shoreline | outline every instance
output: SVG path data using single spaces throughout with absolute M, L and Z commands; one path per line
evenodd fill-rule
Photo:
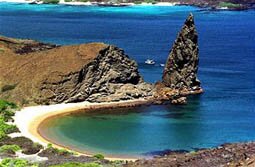
M 143 3 L 138 4 L 132 3 L 120 3 L 119 5 L 125 5 L 126 7 L 131 6 L 172 6 L 181 5 L 180 3 L 176 2 L 159 2 L 155 4 L 142 2 Z M 98 5 L 103 4 L 108 5 L 108 3 L 100 3 L 95 1 L 89 2 L 91 1 L 85 2 L 65 2 L 64 0 L 60 0 L 58 4 L 53 4 L 56 5 L 63 5 L 80 6 L 100 6 Z M 35 2 L 35 0 L 0 0 L 0 4 L 2 2 L 10 3 L 14 3 L 29 4 Z M 38 5 L 42 4 L 44 3 L 38 3 Z M 119 4 L 112 4 L 114 5 L 118 5 Z M 123 7 L 121 6 L 115 6 L 118 7 Z M 109 7 L 111 7 L 110 5 Z
M 83 111 L 83 112 L 91 110 L 100 109 L 113 109 L 120 108 L 133 107 L 143 105 L 151 104 L 151 100 L 146 98 L 140 99 L 130 100 L 114 102 L 94 103 L 86 102 L 73 103 L 61 104 L 47 105 L 49 106 L 43 105 L 29 107 L 25 107 L 19 111 L 16 111 L 14 118 L 14 122 L 19 129 L 22 135 L 23 136 L 28 138 L 35 142 L 39 143 L 45 147 L 50 143 L 52 143 L 54 147 L 61 149 L 65 149 L 77 152 L 79 155 L 94 156 L 88 152 L 80 152 L 79 150 L 71 149 L 67 147 L 47 139 L 42 136 L 39 131 L 39 127 L 43 122 L 52 117 L 60 116 L 60 115 Z M 125 160 L 132 161 L 137 160 L 137 158 L 110 156 L 106 156 L 105 159 L 112 160 Z
M 248 2 L 248 4 L 241 4 L 241 6 L 237 7 L 218 6 L 214 4 L 207 4 L 193 3 L 185 2 L 187 3 L 177 2 L 166 2 L 148 3 L 144 2 L 138 3 L 131 2 L 113 3 L 106 1 L 108 2 L 101 2 L 93 1 L 81 2 L 75 1 L 77 2 L 65 2 L 65 0 L 59 0 L 59 2 L 55 4 L 47 3 L 43 3 L 42 1 L 32 0 L 0 0 L 0 3 L 13 3 L 24 4 L 39 5 L 43 4 L 56 5 L 78 6 L 89 6 L 108 7 L 115 7 L 119 8 L 124 7 L 130 7 L 134 6 L 138 7 L 138 6 L 142 7 L 151 6 L 165 7 L 174 6 L 189 6 L 193 7 L 200 8 L 200 10 L 219 11 L 241 11 L 255 9 L 255 6 L 251 6 Z

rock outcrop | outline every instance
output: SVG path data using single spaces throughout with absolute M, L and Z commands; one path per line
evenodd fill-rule
M 205 149 L 198 150 L 189 152 L 183 151 L 172 151 L 170 150 L 162 151 L 162 153 L 150 159 L 141 159 L 134 162 L 130 162 L 123 167 L 160 167 L 200 167 L 239 167 L 254 167 L 255 163 L 255 142 L 250 142 L 248 143 L 241 143 L 225 144 L 215 148 Z
M 203 92 L 197 77 L 198 65 L 199 60 L 198 55 L 198 35 L 194 23 L 194 16 L 190 14 L 175 41 L 168 57 L 163 74 L 163 81 L 152 85 L 144 82 L 138 71 L 137 63 L 126 55 L 123 50 L 114 46 L 101 43 L 94 43 L 71 46 L 59 46 L 28 40 L 20 40 L 0 37 L 0 97 L 23 104 L 29 104 L 33 103 L 40 104 L 47 104 L 69 102 L 91 101 L 92 102 L 107 102 L 142 98 L 146 98 L 155 103 L 170 102 L 173 104 L 186 104 L 186 96 L 193 94 L 198 94 Z
M 195 26 L 194 22 L 194 18 L 191 13 L 186 20 L 173 45 L 167 60 L 163 73 L 162 82 L 155 85 L 157 90 L 155 95 L 156 99 L 163 100 L 170 100 L 174 104 L 185 104 L 187 99 L 184 97 L 190 94 L 196 94 L 204 92 L 200 86 L 200 82 L 197 77 L 198 65 L 199 60 L 198 53 L 199 52 L 198 45 L 198 35 Z
M 169 55 L 164 69 L 163 76 L 163 83 L 168 87 L 175 89 L 183 89 L 183 88 L 191 90 L 191 89 L 195 89 L 196 87 L 200 87 L 200 82 L 197 77 L 198 65 L 199 60 L 198 53 L 199 52 L 198 45 L 198 36 L 194 23 L 194 18 L 192 14 L 190 14 L 184 24 L 173 45 L 173 46 Z
M 55 45 L 41 44 L 43 50 L 39 47 L 35 50 L 35 46 L 38 42 L 4 38 L 4 40 L 0 40 L 0 92 L 0 97 L 24 104 L 49 104 L 67 102 L 77 102 L 81 101 L 104 102 L 134 99 L 142 97 L 149 97 L 152 95 L 153 85 L 144 82 L 138 71 L 137 63 L 126 55 L 123 50 L 114 46 L 101 43 L 94 43 L 71 46 L 66 46 L 52 47 Z M 26 49 L 27 53 L 23 48 L 23 52 L 17 52 L 19 46 Z M 8 41 L 19 41 L 18 43 Z

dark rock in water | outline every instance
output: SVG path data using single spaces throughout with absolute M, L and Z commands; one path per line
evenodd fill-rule
M 186 20 L 174 43 L 167 60 L 163 73 L 162 82 L 157 82 L 155 85 L 155 90 L 154 95 L 155 101 L 158 105 L 163 102 L 168 102 L 172 104 L 186 104 L 187 102 L 186 96 L 193 94 L 199 94 L 203 92 L 202 88 L 200 86 L 200 82 L 197 77 L 198 65 L 199 60 L 198 55 L 198 35 L 194 23 L 194 18 L 191 13 Z
M 177 38 L 174 43 L 166 63 L 163 74 L 163 82 L 165 86 L 175 89 L 185 89 L 183 88 L 190 90 L 200 87 L 200 82 L 197 77 L 198 65 L 199 60 L 198 55 L 199 50 L 198 47 L 198 36 L 194 23 L 194 18 L 192 14 L 190 14 L 185 22 L 185 23 L 177 37 Z

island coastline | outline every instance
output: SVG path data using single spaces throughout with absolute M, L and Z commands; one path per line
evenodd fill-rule
M 103 2 L 91 1 L 82 2 L 80 1 L 69 1 L 61 0 L 57 3 L 44 3 L 43 1 L 31 0 L 0 0 L 0 4 L 2 2 L 12 3 L 29 4 L 33 5 L 34 4 L 40 5 L 43 4 L 68 5 L 73 6 L 89 6 L 110 7 L 118 7 L 139 6 L 157 6 L 161 7 L 168 6 L 191 6 L 200 8 L 201 10 L 218 11 L 241 11 L 246 10 L 255 9 L 255 3 L 253 2 L 243 2 L 240 0 L 240 2 L 238 1 L 240 3 L 234 3 L 223 0 L 224 1 L 210 2 L 211 1 L 207 2 L 206 1 L 202 2 L 192 2 L 194 1 L 188 2 L 177 1 L 169 2 L 140 2 L 139 0 L 139 3 L 135 2 L 127 2 L 113 3 L 110 1 Z
M 45 147 L 50 143 L 52 143 L 54 147 L 64 149 L 76 151 L 79 155 L 92 156 L 94 155 L 89 152 L 82 152 L 78 150 L 73 150 L 73 148 L 70 148 L 49 140 L 41 135 L 39 131 L 40 125 L 44 123 L 44 121 L 49 119 L 53 117 L 56 117 L 71 113 L 84 112 L 97 109 L 110 109 L 115 108 L 113 109 L 119 108 L 134 107 L 142 105 L 146 105 L 151 104 L 151 99 L 147 99 L 143 98 L 143 99 L 130 100 L 115 102 L 97 103 L 83 102 L 77 103 L 59 104 L 44 106 L 38 106 L 26 107 L 16 112 L 14 118 L 14 122 L 17 126 L 21 132 L 22 136 L 29 138 L 33 141 L 39 143 Z M 108 156 L 110 157 L 104 157 L 109 160 L 124 160 L 133 161 L 137 158 L 123 157 L 114 157 Z

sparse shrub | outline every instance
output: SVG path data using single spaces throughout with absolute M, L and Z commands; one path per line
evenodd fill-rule
M 22 149 L 17 145 L 4 145 L 0 147 L 0 153 L 8 153 L 15 154 L 16 150 L 17 151 Z
M 10 125 L 6 124 L 4 119 L 3 116 L 0 116 L 0 139 L 1 139 L 7 136 L 7 134 L 12 133 L 17 131 L 19 129 L 14 125 Z
M 11 102 L 10 102 L 3 100 L 0 99 L 0 111 L 5 110 L 10 108 L 11 109 L 16 109 L 17 107 L 17 105 Z
M 235 8 L 240 7 L 240 4 L 236 4 L 229 2 L 220 2 L 219 5 L 219 7 L 224 7 L 231 8 Z
M 89 2 L 89 0 L 77 0 L 80 2 L 85 2 L 83 3 L 88 2 Z
M 5 158 L 7 159 L 3 159 L 0 164 L 0 167 L 38 167 L 38 165 L 36 164 L 29 164 L 29 162 L 25 160 L 21 159 L 17 159 Z
M 12 85 L 4 85 L 1 90 L 1 92 L 5 92 L 15 89 L 15 87 L 18 85 L 14 84 Z
M 144 0 L 145 4 L 146 3 L 156 4 L 157 2 L 157 0 Z
M 43 0 L 43 3 L 48 4 L 58 4 L 59 2 L 59 0 Z
M 48 143 L 47 146 L 47 148 L 52 148 L 52 143 Z
M 14 116 L 15 113 L 14 113 L 13 109 L 15 109 L 18 107 L 13 103 L 2 100 L 0 100 L 0 115 L 4 120 L 5 121 L 6 121 L 10 120 L 12 116 Z
M 73 153 L 68 151 L 69 150 L 63 149 L 56 149 L 57 153 L 60 155 L 71 155 Z
M 104 159 L 104 155 L 100 154 L 96 154 L 92 156 L 96 158 L 99 159 Z
M 143 2 L 141 1 L 134 1 L 134 4 L 141 4 Z
M 48 153 L 57 155 L 64 156 L 73 155 L 74 153 L 65 149 L 62 149 L 54 148 L 50 142 L 47 146 L 47 149 L 43 150 L 40 154 L 42 155 L 40 156 L 44 156 L 44 153 L 48 154 Z

